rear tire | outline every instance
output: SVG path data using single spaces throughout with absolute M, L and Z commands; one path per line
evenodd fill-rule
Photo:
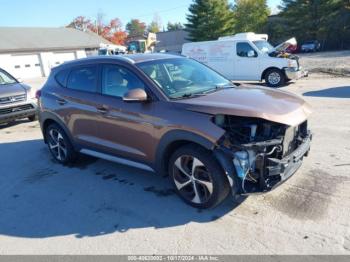
M 271 69 L 267 71 L 265 75 L 265 81 L 267 85 L 267 86 L 275 88 L 284 85 L 286 78 L 283 72 L 279 69 Z
M 169 163 L 169 172 L 170 178 L 176 192 L 187 204 L 200 209 L 212 208 L 223 202 L 230 192 L 230 188 L 228 180 L 222 168 L 213 156 L 211 152 L 199 146 L 193 145 L 189 145 L 179 148 L 171 157 Z
M 45 136 L 49 149 L 49 150 L 55 161 L 56 161 L 61 164 L 65 165 L 69 164 L 74 163 L 77 158 L 78 154 L 77 153 L 74 149 L 71 142 L 68 137 L 64 131 L 58 124 L 54 123 L 50 125 L 49 126 L 45 132 Z

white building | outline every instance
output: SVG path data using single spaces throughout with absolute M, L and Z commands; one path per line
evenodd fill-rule
M 0 27 L 0 68 L 3 68 L 17 78 L 27 78 L 44 77 L 49 75 L 51 68 L 67 61 L 85 57 L 96 53 L 101 43 L 109 44 L 108 41 L 91 32 L 85 32 L 70 28 L 36 28 Z

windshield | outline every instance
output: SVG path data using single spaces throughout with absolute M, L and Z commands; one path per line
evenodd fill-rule
M 260 41 L 253 41 L 253 42 L 260 51 L 264 53 L 270 53 L 274 51 L 274 47 L 267 41 L 263 40 L 258 40 Z
M 4 85 L 13 84 L 17 82 L 14 78 L 5 72 L 4 71 L 0 71 L 0 85 Z
M 138 64 L 139 68 L 158 85 L 167 96 L 172 99 L 176 99 L 190 97 L 198 95 L 204 95 L 207 93 L 214 92 L 222 88 L 229 88 L 234 86 L 231 82 L 212 70 L 198 62 L 190 59 L 182 58 L 176 58 L 172 59 L 167 59 L 148 62 Z

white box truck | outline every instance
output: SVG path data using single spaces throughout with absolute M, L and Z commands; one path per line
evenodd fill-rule
M 232 81 L 260 81 L 265 80 L 267 85 L 271 87 L 278 87 L 291 80 L 295 80 L 307 75 L 307 72 L 302 69 L 299 64 L 299 59 L 296 55 L 288 54 L 286 51 L 289 47 L 297 44 L 295 38 L 289 40 L 274 48 L 268 41 L 268 35 L 264 34 L 246 33 L 242 33 L 232 36 L 222 37 L 215 41 L 195 42 L 183 44 L 182 55 L 192 58 L 207 65 L 220 73 Z

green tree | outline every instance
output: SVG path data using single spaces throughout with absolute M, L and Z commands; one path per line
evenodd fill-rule
M 150 32 L 155 33 L 159 33 L 157 32 L 161 31 L 162 23 L 161 24 L 161 19 L 158 14 L 154 15 L 153 21 L 148 25 L 147 30 Z
M 233 14 L 231 8 L 227 0 L 194 0 L 189 9 L 189 13 L 187 16 L 188 23 L 185 25 L 186 29 L 189 33 L 189 40 L 194 41 L 198 41 L 213 40 L 217 39 L 222 36 L 233 34 Z
M 172 31 L 184 29 L 184 27 L 180 22 L 174 23 L 168 22 L 167 26 L 167 30 L 170 31 Z
M 132 19 L 128 24 L 127 22 L 126 28 L 129 37 L 139 37 L 143 35 L 146 29 L 146 24 L 138 19 Z
M 266 0 L 236 0 L 233 9 L 234 14 L 235 22 L 234 28 L 235 32 L 261 32 L 266 25 L 268 20 L 268 16 L 270 15 L 270 10 L 268 7 Z
M 322 47 L 326 49 L 341 49 L 350 47 L 350 7 L 349 0 L 283 0 L 281 8 L 282 9 L 281 16 L 285 18 L 287 22 L 289 33 L 295 35 L 298 39 L 299 42 L 316 39 L 322 43 Z
M 286 20 L 285 18 L 278 15 L 272 15 L 271 17 L 270 15 L 266 24 L 261 32 L 264 33 L 268 34 L 269 38 L 269 42 L 273 44 L 275 46 L 292 37 L 290 34 L 288 25 L 286 24 Z

